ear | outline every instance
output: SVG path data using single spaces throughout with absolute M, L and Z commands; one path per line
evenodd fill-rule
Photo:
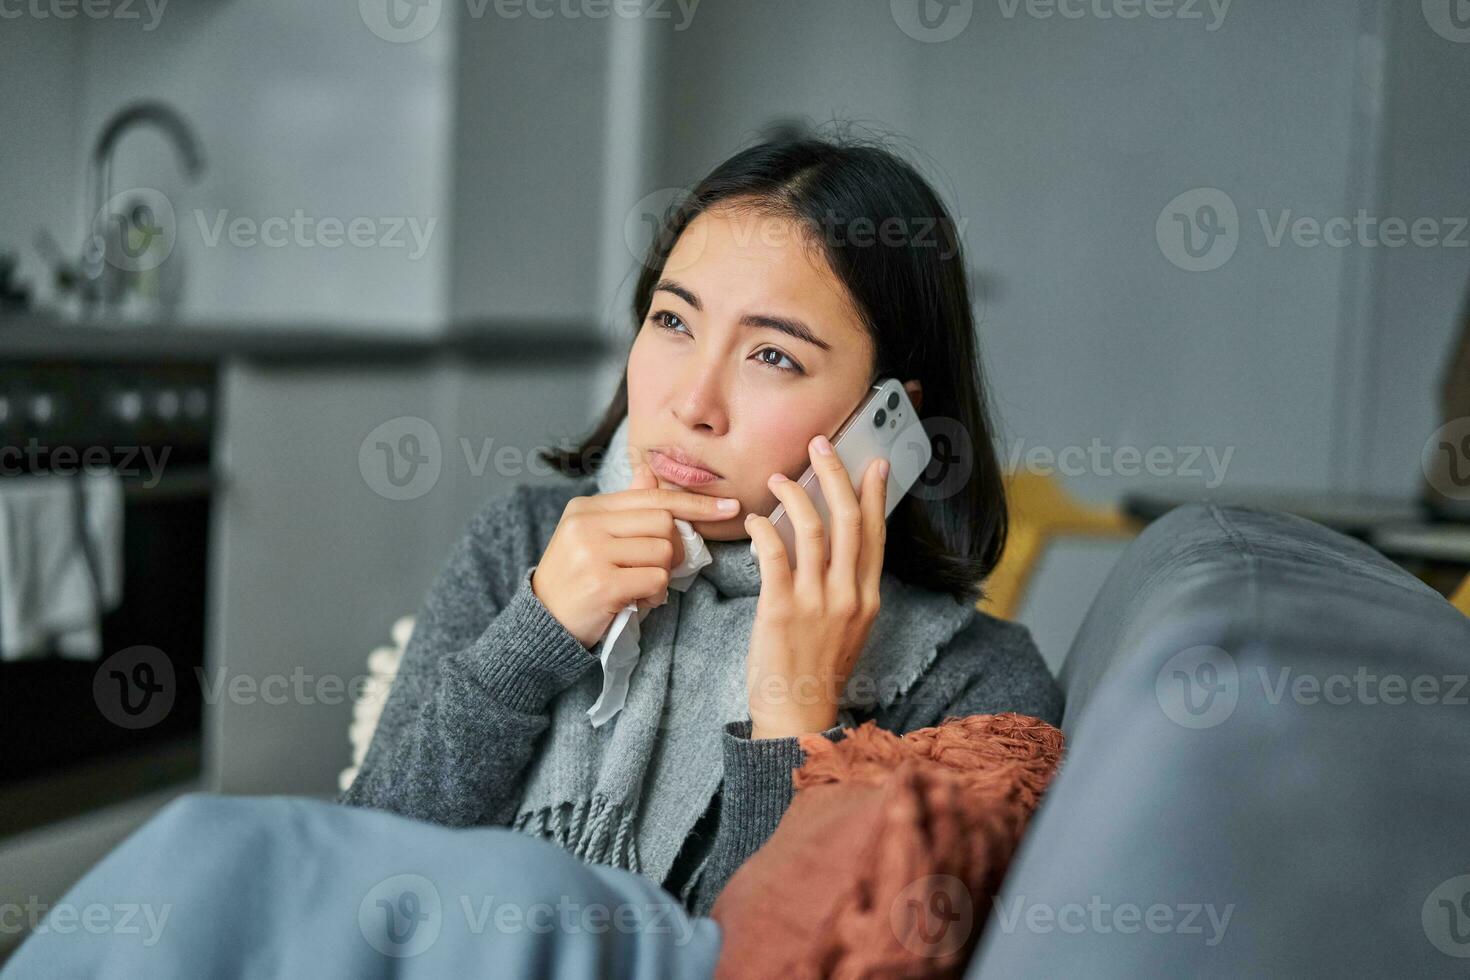
M 923 395 L 921 383 L 917 380 L 909 380 L 904 383 L 904 387 L 917 412 L 922 410 L 922 395 Z

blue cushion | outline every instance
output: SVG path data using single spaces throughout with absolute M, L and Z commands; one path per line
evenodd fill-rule
M 975 911 L 985 930 L 967 977 L 1067 976 L 1422 975 L 1469 967 L 1470 885 L 1470 622 L 1437 593 L 1360 542 L 1306 520 L 1274 512 L 1196 504 L 1176 509 L 1149 526 L 1121 557 L 1089 610 L 1060 673 L 1066 692 L 1067 755 L 993 906 Z

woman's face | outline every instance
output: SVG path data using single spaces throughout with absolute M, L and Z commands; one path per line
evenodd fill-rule
M 698 215 L 676 241 L 628 359 L 629 443 L 634 458 L 647 461 L 659 477 L 659 486 L 740 499 L 743 509 L 729 520 L 695 523 L 695 530 L 712 541 L 748 538 L 742 524 L 745 513 L 768 514 L 779 502 L 766 483 L 775 471 L 795 480 L 809 466 L 809 440 L 820 432 L 832 437 L 868 391 L 873 368 L 873 348 L 849 296 L 814 244 L 790 220 L 715 208 Z M 716 476 L 702 481 L 669 466 L 669 452 L 683 452 Z

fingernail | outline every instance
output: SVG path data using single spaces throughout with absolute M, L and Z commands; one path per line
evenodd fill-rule
M 776 472 L 778 473 L 773 473 L 769 480 L 770 483 L 779 483 L 784 481 L 787 479 L 782 473 Z
M 885 459 L 879 461 L 879 475 L 886 479 L 889 474 L 890 466 L 889 461 Z
M 824 455 L 831 455 L 832 448 L 830 443 L 825 435 L 818 434 L 813 441 L 817 452 Z
M 723 512 L 732 513 L 737 510 L 740 505 L 738 499 L 728 498 L 720 498 L 717 504 L 717 509 Z

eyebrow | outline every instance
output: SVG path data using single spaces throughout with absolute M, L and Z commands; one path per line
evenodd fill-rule
M 802 321 L 794 318 L 748 313 L 741 317 L 738 323 L 743 326 L 770 328 L 810 344 L 824 351 L 831 351 L 831 345 L 819 337 Z M 695 293 L 675 280 L 663 278 L 656 285 L 654 291 L 666 291 L 677 295 L 696 310 L 703 312 L 702 304 Z

